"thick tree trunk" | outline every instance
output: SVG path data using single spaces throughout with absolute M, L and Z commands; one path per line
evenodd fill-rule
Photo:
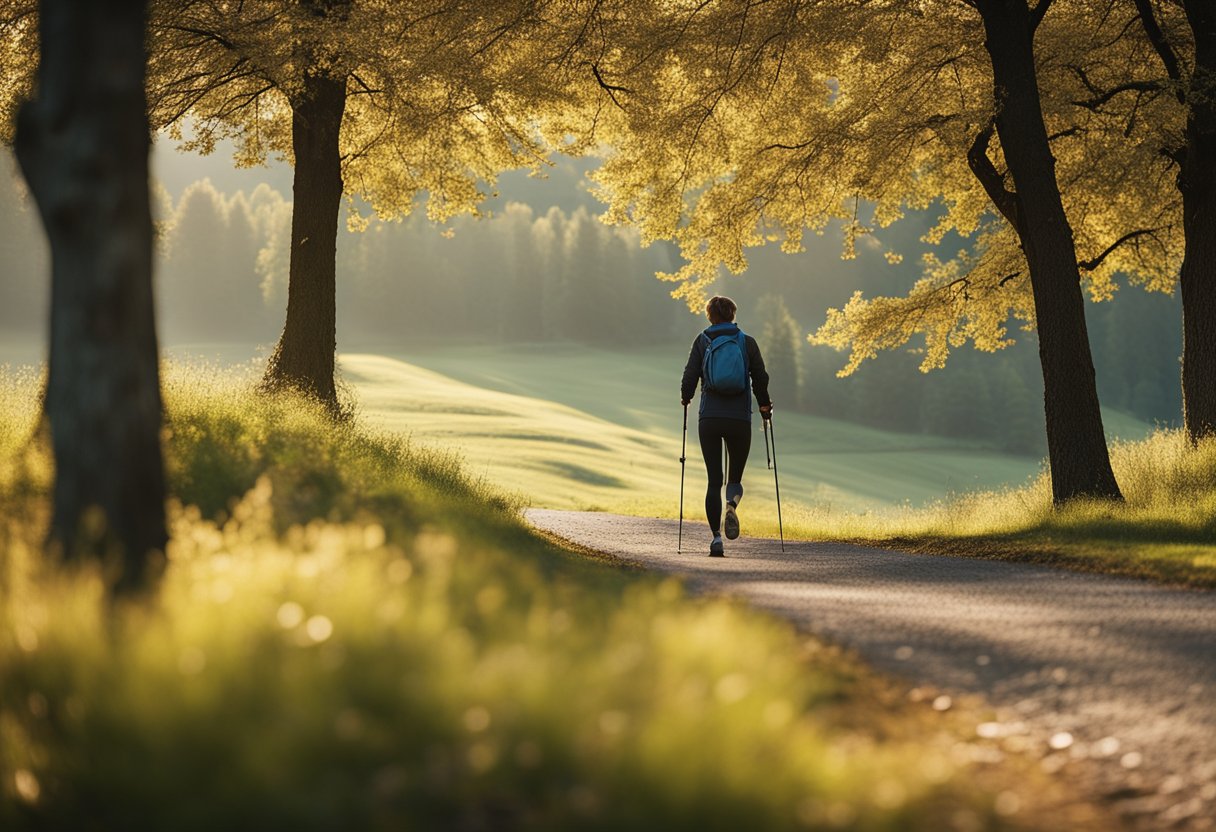
M 37 97 L 23 106 L 18 117 L 16 152 L 50 240 L 52 267 L 51 341 L 46 406 L 56 467 L 51 544 L 67 557 L 89 552 L 109 558 L 119 588 L 130 589 L 143 582 L 166 544 L 164 474 L 160 444 L 161 404 L 152 291 L 152 232 L 148 179 L 150 139 L 145 100 L 145 7 L 130 0 L 42 0 L 40 5 L 41 53 Z
M 1187 0 L 1185 7 L 1195 40 L 1195 54 L 1186 130 L 1186 148 L 1179 181 L 1183 204 L 1185 254 L 1180 277 L 1183 317 L 1182 389 L 1185 427 L 1192 441 L 1216 435 L 1216 98 L 1216 6 L 1209 0 Z
M 293 104 L 294 195 L 286 324 L 267 370 L 266 385 L 273 389 L 294 389 L 321 400 L 332 412 L 337 410 L 335 380 L 336 314 L 335 284 L 337 223 L 343 189 L 338 141 L 346 102 L 346 81 L 311 75 L 305 79 L 303 94 Z
M 1033 24 L 1026 0 L 980 0 L 978 5 L 985 26 L 986 46 L 992 61 L 997 112 L 996 127 L 1016 192 L 1018 228 L 1032 283 L 1045 394 L 1046 427 L 1054 502 L 1059 504 L 1077 497 L 1122 498 L 1109 461 L 1096 386 L 1073 236 L 1064 211 L 1042 113 L 1033 52 Z

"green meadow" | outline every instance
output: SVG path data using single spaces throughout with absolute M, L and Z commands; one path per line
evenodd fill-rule
M 410 435 L 417 443 L 454 449 L 463 455 L 470 471 L 518 493 L 534 506 L 674 516 L 678 513 L 682 411 L 679 402 L 679 379 L 687 354 L 686 345 L 618 353 L 571 344 L 530 347 L 461 347 L 349 353 L 341 355 L 342 373 L 357 393 L 360 412 L 370 423 Z M 896 434 L 781 409 L 780 391 L 774 391 L 779 472 L 783 499 L 789 506 L 824 507 L 853 511 L 925 502 L 957 492 L 1023 482 L 1039 471 L 1039 460 L 994 452 L 978 444 L 929 436 Z M 764 439 L 757 416 L 747 477 L 748 509 L 776 519 L 772 475 L 765 468 Z M 690 407 L 686 516 L 697 516 L 706 480 L 696 436 L 696 401 Z M 1133 421 L 1130 430 L 1145 429 Z

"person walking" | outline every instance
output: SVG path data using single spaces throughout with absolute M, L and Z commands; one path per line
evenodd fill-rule
M 728 297 L 716 296 L 707 301 L 706 312 L 710 324 L 693 342 L 681 384 L 681 403 L 687 409 L 700 382 L 698 434 L 708 476 L 705 510 L 712 535 L 710 557 L 724 557 L 723 529 L 727 539 L 738 539 L 740 528 L 737 510 L 743 494 L 742 477 L 751 446 L 752 393 L 754 393 L 762 419 L 771 418 L 772 404 L 768 390 L 769 377 L 757 342 L 735 324 L 737 305 Z M 723 514 L 723 447 L 725 443 L 727 455 L 725 518 Z

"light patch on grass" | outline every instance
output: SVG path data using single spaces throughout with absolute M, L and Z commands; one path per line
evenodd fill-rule
M 1052 507 L 1050 481 L 1046 472 L 1024 487 L 964 494 L 923 507 L 856 513 L 798 508 L 788 516 L 787 532 L 803 538 L 852 540 L 890 544 L 922 551 L 936 551 L 1047 563 L 1207 587 L 1216 587 L 1216 440 L 1205 441 L 1195 448 L 1182 430 L 1160 430 L 1140 441 L 1117 441 L 1111 447 L 1111 462 L 1125 498 L 1124 503 L 1078 500 L 1060 508 Z

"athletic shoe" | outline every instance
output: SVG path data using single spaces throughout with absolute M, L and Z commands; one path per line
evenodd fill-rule
M 733 540 L 738 538 L 740 533 L 740 528 L 735 506 L 728 502 L 725 509 L 724 528 L 726 538 Z
M 710 550 L 710 557 L 724 557 L 724 547 L 722 539 L 720 535 L 715 535 L 711 543 Z

